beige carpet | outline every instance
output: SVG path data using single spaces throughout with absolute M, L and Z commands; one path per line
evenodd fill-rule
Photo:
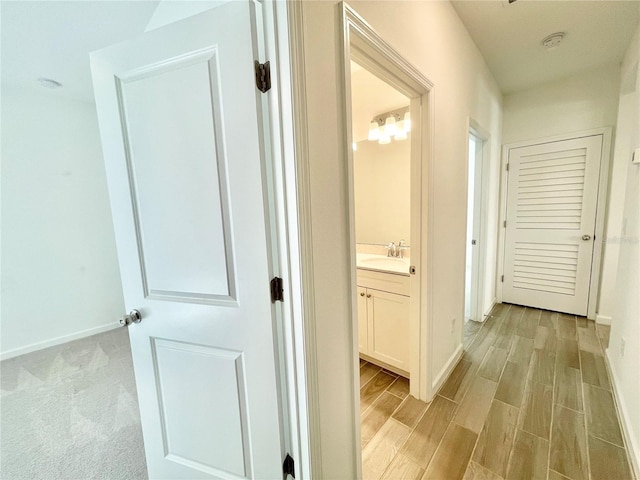
M 3 480 L 36 479 L 60 480 L 109 479 L 137 480 L 147 478 L 146 466 L 128 335 L 126 328 L 112 331 L 0 362 L 0 476 Z

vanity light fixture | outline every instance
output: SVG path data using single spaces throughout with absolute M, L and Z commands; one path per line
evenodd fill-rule
M 404 140 L 408 138 L 408 134 L 411 130 L 411 123 L 410 114 L 407 107 L 385 113 L 375 117 L 369 124 L 368 141 L 378 141 L 379 144 L 390 144 L 392 138 L 396 140 Z

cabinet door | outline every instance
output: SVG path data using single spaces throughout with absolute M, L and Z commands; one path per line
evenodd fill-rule
M 369 355 L 398 368 L 409 371 L 409 297 L 375 290 L 367 289 L 368 298 L 369 334 Z
M 368 354 L 368 326 L 367 303 L 367 289 L 360 287 L 357 288 L 358 296 L 358 301 L 357 305 L 358 313 L 358 334 L 359 350 L 361 353 Z

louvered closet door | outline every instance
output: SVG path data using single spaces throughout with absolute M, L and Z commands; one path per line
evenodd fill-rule
M 503 301 L 523 305 L 586 316 L 594 241 L 595 219 L 602 145 L 602 135 L 591 136 L 512 149 L 509 152 L 509 163 Z

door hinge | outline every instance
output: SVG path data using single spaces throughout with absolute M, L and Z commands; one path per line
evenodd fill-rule
M 278 277 L 274 277 L 270 282 L 271 300 L 272 304 L 278 301 L 284 302 L 284 296 L 283 283 L 282 279 Z
M 507 221 L 505 219 L 503 222 L 503 226 L 505 229 L 507 225 Z
M 270 62 L 261 63 L 257 60 L 254 62 L 255 68 L 256 86 L 260 91 L 264 93 L 271 89 Z
M 287 475 L 291 475 L 290 476 L 295 479 L 295 466 L 293 458 L 288 454 L 287 454 L 285 460 L 284 458 L 283 467 L 283 472 L 286 480 Z
M 506 170 L 508 173 L 509 169 L 509 163 L 507 163 L 506 166 Z
M 504 282 L 504 275 L 501 275 L 501 282 Z

